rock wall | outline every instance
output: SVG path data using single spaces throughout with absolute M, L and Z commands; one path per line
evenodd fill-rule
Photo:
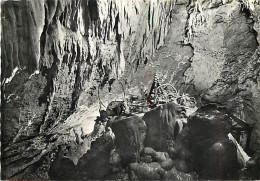
M 258 150 L 260 145 L 259 138 L 259 116 L 260 95 L 259 86 L 259 73 L 260 69 L 259 58 L 259 10 L 260 6 L 258 1 L 209 1 L 197 0 L 185 5 L 176 3 L 173 9 L 171 26 L 166 37 L 165 44 L 158 49 L 147 65 L 142 65 L 137 71 L 133 80 L 134 84 L 149 90 L 153 80 L 153 75 L 156 71 L 162 82 L 172 83 L 182 93 L 188 93 L 196 97 L 199 106 L 212 102 L 225 106 L 236 116 L 248 123 L 254 127 L 252 134 L 250 147 L 254 150 Z
M 100 95 L 109 95 L 106 86 L 122 76 L 125 71 L 126 64 L 139 61 L 145 57 L 146 52 L 154 53 L 156 48 L 163 44 L 171 19 L 171 12 L 174 2 L 140 1 L 127 1 L 65 0 L 32 1 L 22 0 L 20 1 L 6 1 L 1 3 L 2 11 L 2 39 L 1 43 L 2 53 L 2 77 L 1 81 L 2 93 L 2 134 L 3 157 L 6 170 L 3 171 L 3 177 L 7 178 L 12 177 L 29 176 L 28 172 L 33 172 L 34 168 L 30 167 L 53 148 L 48 146 L 54 130 L 61 129 L 56 136 L 61 138 L 70 134 L 67 127 L 62 125 L 70 115 L 81 106 L 91 106 L 97 102 L 97 90 L 99 85 L 101 90 Z M 36 149 L 35 154 L 30 153 L 36 148 L 29 147 L 36 142 L 43 145 Z M 33 173 L 33 178 L 47 178 L 40 174 L 36 177 Z M 32 154 L 28 158 L 25 153 Z M 16 165 L 17 161 L 23 165 Z M 31 160 L 32 156 L 38 159 Z
M 260 89 L 259 85 L 260 68 L 259 57 L 260 7 L 258 0 L 216 0 L 212 1 L 202 0 L 193 1 L 183 0 L 162 1 L 108 0 L 54 0 L 36 1 L 23 0 L 19 1 L 6 1 L 1 3 L 2 11 L 2 29 L 1 54 L 2 120 L 2 143 L 5 151 L 22 144 L 20 153 L 27 149 L 26 145 L 39 137 L 48 140 L 49 133 L 63 123 L 76 110 L 83 106 L 91 107 L 98 101 L 97 96 L 99 88 L 102 100 L 109 100 L 116 98 L 121 92 L 121 87 L 115 83 L 118 79 L 126 86 L 127 92 L 131 92 L 130 88 L 149 89 L 156 71 L 161 77 L 162 82 L 170 82 L 181 92 L 187 92 L 197 97 L 198 106 L 208 102 L 215 102 L 225 106 L 234 114 L 254 127 L 250 145 L 251 149 L 256 150 L 260 149 L 260 111 Z M 114 84 L 114 94 L 109 94 L 109 87 Z
M 46 133 L 49 128 L 62 122 L 75 110 L 78 105 L 90 105 L 96 101 L 97 86 L 103 86 L 121 77 L 124 72 L 125 64 L 133 62 L 144 57 L 147 50 L 153 54 L 155 50 L 163 41 L 168 29 L 173 2 L 143 1 L 145 2 L 122 1 L 97 1 L 93 0 L 87 1 L 26 1 L 14 2 L 8 1 L 2 3 L 3 10 L 2 17 L 3 21 L 2 46 L 3 51 L 2 60 L 3 116 L 3 130 L 8 130 L 2 134 L 6 139 L 6 144 L 13 140 L 17 141 Z M 82 97 L 79 95 L 84 92 Z

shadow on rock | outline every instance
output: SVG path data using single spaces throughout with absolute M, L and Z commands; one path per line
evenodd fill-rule
M 239 179 L 244 180 L 259 180 L 260 178 L 260 171 L 259 173 L 260 167 L 260 151 L 257 152 L 250 158 L 246 164 L 246 167 L 241 170 L 239 174 Z
M 178 135 L 176 140 L 172 149 L 174 149 L 174 154 L 170 154 L 174 161 L 179 163 L 177 169 L 185 172 L 193 170 L 197 173 L 200 179 L 238 179 L 237 172 L 240 168 L 239 163 L 237 159 L 237 150 L 234 144 L 231 143 L 227 135 L 231 132 L 232 121 L 231 117 L 225 109 L 218 107 L 214 105 L 210 105 L 199 108 L 194 114 L 189 117 L 187 127 Z
M 71 179 L 73 180 L 78 179 L 101 179 L 105 177 L 110 171 L 110 154 L 113 148 L 114 144 L 114 138 L 108 132 L 91 143 L 91 149 L 86 152 L 79 160 L 77 165 L 74 165 L 73 161 L 68 158 L 64 155 L 64 151 L 65 150 L 61 149 L 55 159 L 51 164 L 49 172 L 50 179 L 66 180 Z
M 68 158 L 66 158 L 66 154 L 63 148 L 61 147 L 59 147 L 58 153 L 56 156 L 56 157 L 52 163 L 51 163 L 49 171 L 49 177 L 52 179 L 62 180 L 75 179 L 75 176 L 77 172 L 77 166 L 75 165 L 74 164 L 72 160 Z

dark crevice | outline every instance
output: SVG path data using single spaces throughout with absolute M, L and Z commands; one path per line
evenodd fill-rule
M 66 26 L 67 12 L 68 12 L 67 8 L 68 10 L 67 5 L 64 9 L 64 16 L 63 21 L 63 25 Z
M 81 56 L 81 51 L 80 46 L 77 41 L 77 54 L 75 62 L 81 62 L 81 57 L 80 54 Z
M 91 63 L 91 59 L 92 57 L 89 50 L 88 55 L 86 61 L 86 62 L 90 67 Z
M 146 56 L 145 59 L 144 64 L 146 65 L 148 62 L 148 58 Z
M 78 10 L 77 8 L 75 14 L 71 16 L 71 20 L 70 29 L 74 32 L 76 32 L 78 28 L 77 19 L 78 14 Z
M 90 28 L 91 21 L 89 12 L 88 8 L 82 8 L 82 15 L 84 20 L 85 30 L 88 30 Z M 84 7 L 88 7 L 88 2 L 87 0 L 83 0 L 82 2 L 81 0 L 81 6 Z M 89 36 L 88 33 L 88 32 L 89 31 L 85 32 L 87 36 Z
M 107 38 L 109 41 L 110 37 L 110 27 L 112 30 L 112 20 L 111 22 L 112 18 L 112 2 L 110 3 L 109 14 L 109 19 L 110 19 L 107 33 Z
M 251 12 L 250 11 L 245 4 L 241 4 L 240 7 L 240 12 L 246 16 L 246 18 L 249 18 L 251 16 Z
M 256 40 L 257 48 L 259 46 L 259 42 L 257 40 L 258 34 L 256 30 L 254 29 L 252 29 L 252 33 L 253 33 Z
M 116 79 L 113 78 L 109 80 L 108 83 L 109 84 L 108 89 L 110 93 L 112 89 L 112 85 Z
M 45 21 L 43 29 L 43 32 L 41 33 L 40 40 L 40 62 L 42 58 L 43 57 L 44 57 L 46 42 L 46 37 L 48 28 L 48 24 L 47 11 L 48 13 L 46 6 L 45 9 Z M 40 67 L 42 65 L 41 61 L 40 63 Z
M 102 38 L 102 34 L 101 21 L 99 20 L 97 20 L 97 24 L 98 36 L 101 40 Z
M 88 4 L 88 8 L 90 15 L 91 20 L 94 21 L 98 20 L 99 18 L 98 14 L 99 14 L 97 2 L 96 0 L 89 0 Z
M 150 11 L 151 7 L 149 6 L 151 6 L 149 2 L 148 15 L 148 21 L 149 31 L 151 27 L 150 26 Z
M 257 31 L 253 28 L 253 26 L 255 22 L 253 19 L 253 15 L 250 11 L 250 10 L 245 4 L 241 4 L 240 6 L 240 10 L 241 14 L 245 16 L 247 20 L 248 20 L 250 21 L 246 23 L 248 23 L 250 28 L 250 32 L 255 36 L 256 40 L 257 48 L 259 45 L 259 44 L 257 40 L 258 35 Z
M 119 13 L 118 13 L 115 19 L 115 24 L 113 29 L 115 32 L 115 29 L 117 33 L 118 32 L 118 28 L 119 18 Z
M 38 99 L 39 103 L 39 107 L 40 106 L 45 103 L 48 103 L 49 101 L 48 99 L 51 94 L 53 93 L 54 89 L 54 80 L 52 79 L 56 78 L 58 72 L 57 59 L 58 59 L 53 44 L 52 49 L 52 53 L 54 57 L 54 60 L 52 65 L 48 70 L 47 66 L 43 66 L 41 70 L 42 74 L 46 79 L 47 82 L 43 92 Z
M 79 96 L 82 90 L 81 83 L 81 79 L 82 79 L 80 74 L 81 70 L 81 64 L 83 63 L 78 63 L 78 65 L 76 71 L 76 75 L 75 79 L 74 90 L 72 94 L 72 97 L 71 110 L 75 110 L 76 108 Z
M 73 45 L 72 52 L 72 56 L 70 60 L 69 61 L 69 75 L 71 73 L 72 69 L 73 66 L 76 60 L 77 53 L 75 49 L 75 45 Z
M 153 38 L 153 42 L 156 42 L 157 31 L 155 30 L 154 29 Z
M 137 71 L 140 64 L 140 60 L 138 59 L 137 58 L 136 64 L 135 71 Z
M 139 12 L 136 6 L 135 7 L 136 14 L 139 14 Z
M 63 25 L 64 13 L 63 11 L 59 17 L 60 24 L 62 24 Z
M 103 43 L 105 44 L 106 43 L 106 39 L 108 30 L 108 25 L 106 21 L 106 19 L 103 23 L 103 26 L 105 30 L 103 38 Z
M 189 25 L 189 20 L 191 15 L 193 11 L 193 10 L 190 6 L 190 5 L 192 1 L 193 0 L 189 0 L 189 2 L 187 6 L 186 5 L 187 17 L 186 24 L 184 30 L 184 35 L 187 39 L 188 36 L 189 28 L 188 29 Z

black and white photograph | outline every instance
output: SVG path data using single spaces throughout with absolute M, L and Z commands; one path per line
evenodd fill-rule
M 1 159 L 0 180 L 59 180 L 206 180 L 260 180 L 260 0 L 1 0 L 1 40 L 1 88 L 0 115 Z

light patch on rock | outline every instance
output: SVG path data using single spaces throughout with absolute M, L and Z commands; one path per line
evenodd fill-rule
M 7 77 L 4 81 L 4 84 L 6 84 L 10 82 L 11 82 L 11 81 L 14 77 L 19 69 L 18 67 L 14 67 L 16 68 L 13 70 L 12 74 L 8 79 Z
M 29 80 L 30 79 L 35 75 L 39 74 L 40 73 L 39 70 L 35 70 L 35 72 L 29 76 Z
M 238 143 L 235 139 L 231 133 L 229 133 L 228 136 L 230 140 L 235 145 L 237 149 L 237 153 L 238 159 L 241 163 L 242 161 L 243 166 L 246 166 L 246 163 L 250 158 L 240 145 Z

